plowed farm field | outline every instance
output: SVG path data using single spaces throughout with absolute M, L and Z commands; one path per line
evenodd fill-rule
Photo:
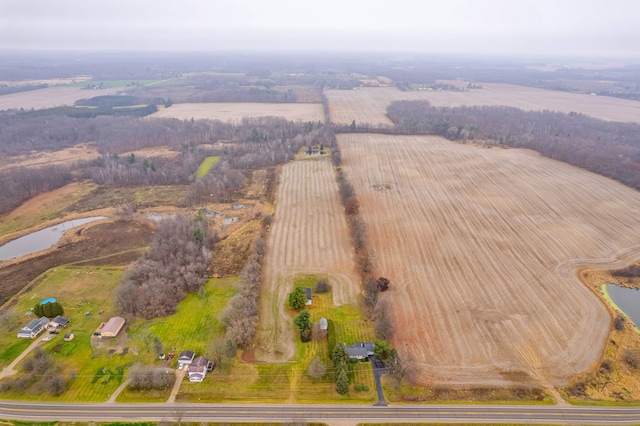
M 327 278 L 332 288 L 333 301 L 337 305 L 356 303 L 359 290 L 359 279 L 356 272 L 349 232 L 343 210 L 338 197 L 338 189 L 330 159 L 296 161 L 283 166 L 281 180 L 277 195 L 276 212 L 268 238 L 264 264 L 263 287 L 260 302 L 260 322 L 256 339 L 256 358 L 263 361 L 281 361 L 290 359 L 295 354 L 295 349 L 292 320 L 286 309 L 288 294 L 293 290 L 295 276 L 313 274 Z
M 396 136 L 361 134 L 338 135 L 344 167 L 357 192 L 363 217 L 368 226 L 377 274 L 390 278 L 392 286 L 383 296 L 391 300 L 397 333 L 392 342 L 404 360 L 414 360 L 420 384 L 461 386 L 564 385 L 572 375 L 597 366 L 610 330 L 611 317 L 602 302 L 577 278 L 576 270 L 583 266 L 613 262 L 620 258 L 640 257 L 640 193 L 611 180 L 524 150 L 491 150 L 453 143 L 435 136 Z
M 640 102 L 611 97 L 589 95 L 547 90 L 516 85 L 483 83 L 481 89 L 472 89 L 466 92 L 446 91 L 416 91 L 404 92 L 394 87 L 369 88 L 365 87 L 354 90 L 325 90 L 328 99 L 331 121 L 338 124 L 351 124 L 354 119 L 358 123 L 368 123 L 374 125 L 393 125 L 386 115 L 386 108 L 392 102 L 402 100 L 428 100 L 435 107 L 478 106 L 509 106 L 529 111 L 546 110 L 553 110 L 566 113 L 576 112 L 605 120 L 627 122 L 640 122 Z
M 240 122 L 242 118 L 249 117 L 274 116 L 283 117 L 288 120 L 297 121 L 324 121 L 323 105 L 319 103 L 182 103 L 180 104 L 175 104 L 168 108 L 161 109 L 152 115 L 152 117 L 163 117 L 183 119 L 208 119 L 225 121 Z
M 116 88 L 97 90 L 83 90 L 78 87 L 51 87 L 47 88 L 10 94 L 0 96 L 0 110 L 15 109 L 25 108 L 25 110 L 34 108 L 35 109 L 48 108 L 66 105 L 73 105 L 77 100 L 91 98 L 96 96 L 109 95 L 115 95 L 120 89 Z

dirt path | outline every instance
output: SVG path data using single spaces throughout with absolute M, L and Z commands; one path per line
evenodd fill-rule
M 393 289 L 382 296 L 393 302 L 397 333 L 392 342 L 402 356 L 415 358 L 421 383 L 446 386 L 527 384 L 549 388 L 566 384 L 569 378 L 598 364 L 610 329 L 611 317 L 604 304 L 577 278 L 576 269 L 585 266 L 602 268 L 621 267 L 640 256 L 640 193 L 611 180 L 522 150 L 489 150 L 453 143 L 437 137 L 411 137 L 359 134 L 338 136 L 346 171 L 358 194 L 362 215 L 368 226 L 377 268 L 375 273 L 391 279 Z
M 45 331 L 41 335 L 35 338 L 33 342 L 4 369 L 0 377 L 5 378 L 13 375 L 17 373 L 17 370 L 15 370 L 15 366 L 21 361 L 32 351 L 38 346 L 42 343 L 42 339 L 46 337 L 53 337 L 58 335 L 50 335 Z
M 127 379 L 115 390 L 111 396 L 105 403 L 107 404 L 111 404 L 115 403 L 118 396 L 126 387 L 129 383 L 130 381 L 131 380 Z
M 176 376 L 176 380 L 173 387 L 169 397 L 168 398 L 166 402 L 169 403 L 174 403 L 179 390 L 187 371 L 187 366 L 186 366 L 181 370 L 176 369 L 175 372 Z

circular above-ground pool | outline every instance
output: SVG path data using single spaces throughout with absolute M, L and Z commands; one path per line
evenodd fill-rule
M 48 298 L 41 301 L 40 304 L 43 305 L 47 303 L 54 303 L 56 302 L 56 298 Z

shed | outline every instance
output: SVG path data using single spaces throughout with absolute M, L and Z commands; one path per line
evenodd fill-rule
M 327 319 L 323 317 L 318 320 L 319 327 L 320 331 L 327 331 L 328 329 L 328 323 Z
M 307 287 L 303 287 L 306 297 L 307 300 L 306 305 L 311 305 L 312 303 L 312 292 L 311 288 Z
M 116 316 L 109 319 L 107 323 L 99 330 L 97 331 L 101 337 L 116 337 L 125 324 L 125 319 L 121 317 Z
M 72 333 L 68 333 L 70 334 L 65 334 L 64 337 L 64 341 L 72 341 L 74 338 L 74 334 Z

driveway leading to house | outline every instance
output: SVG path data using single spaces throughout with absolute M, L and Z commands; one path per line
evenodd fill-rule
M 184 365 L 186 366 L 182 369 L 176 369 L 175 371 L 176 377 L 176 381 L 174 384 L 173 388 L 169 397 L 167 400 L 167 402 L 171 403 L 175 402 L 175 399 L 178 393 L 188 368 L 188 365 Z
M 384 397 L 383 391 L 381 383 L 381 376 L 387 372 L 386 367 L 382 360 L 376 357 L 372 356 L 371 361 L 373 369 L 374 377 L 376 388 L 378 400 L 374 405 L 379 406 L 384 406 L 388 405 Z
M 53 340 L 58 335 L 49 335 L 46 330 L 40 335 L 41 336 L 36 337 L 32 343 L 5 368 L 3 370 L 2 374 L 0 374 L 0 377 L 5 378 L 13 375 L 17 373 L 14 367 L 28 355 L 35 347 L 39 346 L 44 338 L 48 336 Z

